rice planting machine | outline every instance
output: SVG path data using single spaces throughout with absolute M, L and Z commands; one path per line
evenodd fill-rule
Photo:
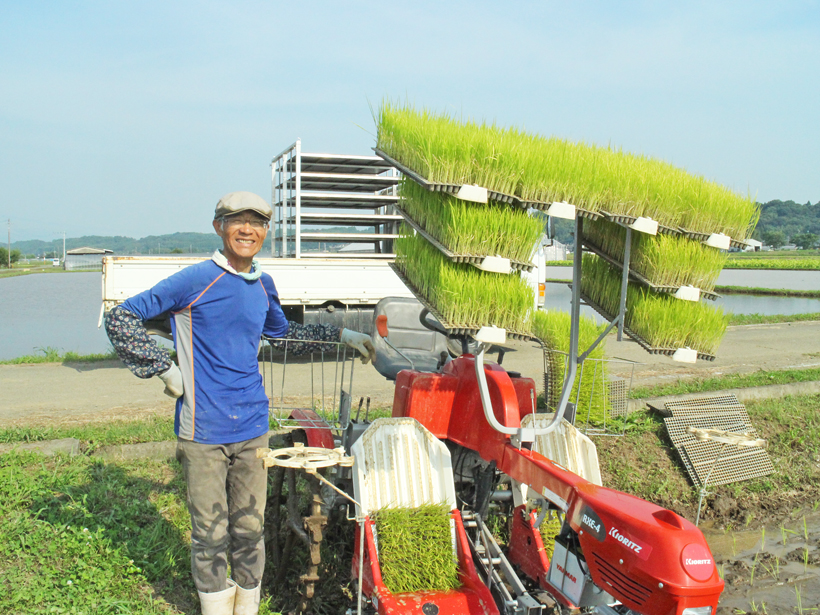
M 602 486 L 595 444 L 566 420 L 565 413 L 576 372 L 587 354 L 578 354 L 579 294 L 575 283 L 572 302 L 571 349 L 558 411 L 551 414 L 536 411 L 535 380 L 504 369 L 500 363 L 485 360 L 485 352 L 505 342 L 504 332 L 489 327 L 476 331 L 445 329 L 424 306 L 411 299 L 383 299 L 375 310 L 373 335 L 378 355 L 375 368 L 396 383 L 391 417 L 368 422 L 351 419 L 350 404 L 342 403 L 335 427 L 307 410 L 290 416 L 295 427 L 303 429 L 306 447 L 300 453 L 309 472 L 330 464 L 316 451 L 335 449 L 341 467 L 336 470 L 332 486 L 355 502 L 357 527 L 351 572 L 359 591 L 357 611 L 401 615 L 597 613 L 656 615 L 714 615 L 724 585 L 703 535 L 692 523 L 671 511 L 634 497 Z M 379 552 L 379 537 L 370 514 L 386 506 L 410 507 L 444 502 L 451 508 L 451 544 L 461 586 L 449 591 L 391 592 L 382 580 Z M 509 510 L 509 535 L 501 545 L 487 524 L 489 509 Z M 561 521 L 550 558 L 539 528 L 546 518 Z M 267 465 L 274 465 L 290 454 L 263 450 Z M 575 260 L 574 280 L 580 279 L 581 258 Z

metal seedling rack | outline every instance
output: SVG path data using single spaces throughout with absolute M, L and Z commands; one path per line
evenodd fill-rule
M 340 431 L 346 428 L 351 416 L 354 370 L 357 360 L 357 353 L 341 342 L 319 342 L 326 350 L 318 350 L 302 355 L 295 355 L 294 346 L 305 343 L 301 340 L 263 338 L 260 366 L 267 395 L 270 401 L 270 417 L 272 429 L 288 432 L 297 429 L 325 428 L 329 427 Z M 318 419 L 311 418 L 314 412 Z
M 480 269 L 484 269 L 483 265 L 488 258 L 494 258 L 494 255 L 460 254 L 455 253 L 450 250 L 426 231 L 403 210 L 400 206 L 396 206 L 395 209 L 413 229 L 435 247 L 450 260 L 457 263 L 467 263 L 475 266 Z M 508 258 L 511 271 L 531 271 L 534 267 L 534 263 L 526 263 Z
M 571 217 L 564 214 L 556 217 L 573 218 L 577 215 L 591 219 L 599 219 L 604 215 L 596 211 L 589 210 L 565 203 L 558 203 L 543 201 L 524 200 L 517 196 L 467 184 L 455 184 L 430 181 L 420 173 L 393 158 L 380 149 L 374 147 L 373 151 L 382 159 L 397 169 L 404 175 L 429 191 L 446 193 L 464 200 L 484 203 L 491 201 L 507 204 L 524 209 L 532 208 L 549 214 L 554 205 L 562 205 L 571 207 L 574 211 Z
M 574 405 L 574 425 L 583 433 L 590 436 L 620 436 L 624 434 L 626 423 L 617 419 L 625 417 L 628 413 L 628 400 L 633 380 L 636 363 L 618 359 L 602 359 L 589 357 L 579 367 L 575 397 L 572 401 Z M 544 348 L 544 396 L 548 411 L 556 411 L 550 404 L 554 391 L 560 391 L 563 384 L 560 374 L 554 369 L 556 362 L 560 361 L 563 365 L 563 373 L 566 373 L 569 356 L 567 352 Z M 597 392 L 604 405 L 603 419 L 596 420 L 592 415 L 593 400 Z M 630 372 L 628 379 L 608 374 L 610 365 L 628 365 Z M 586 404 L 582 403 L 581 392 L 585 382 L 589 383 L 590 395 Z
M 642 285 L 647 287 L 654 292 L 668 294 L 675 296 L 680 290 L 681 286 L 672 286 L 656 285 L 639 273 L 630 268 L 629 273 L 630 279 Z M 617 269 L 622 271 L 624 265 L 619 261 L 606 254 L 603 250 L 596 246 L 585 237 L 583 243 L 584 249 L 595 254 Z M 698 295 L 713 301 L 719 298 L 719 294 L 709 291 L 705 291 L 701 289 L 697 289 Z
M 400 178 L 395 168 L 378 156 L 341 155 L 322 153 L 307 153 L 302 150 L 301 139 L 297 141 L 274 158 L 271 164 L 272 179 L 273 229 L 271 233 L 271 255 L 298 258 L 317 257 L 321 258 L 350 257 L 352 253 L 333 250 L 327 245 L 355 243 L 363 246 L 362 252 L 353 254 L 370 258 L 393 258 L 391 241 L 396 240 L 401 217 L 391 209 L 398 200 L 396 188 Z M 354 233 L 343 233 L 331 229 L 340 225 L 354 226 L 368 230 Z M 305 242 L 319 243 L 321 250 L 306 250 Z M 371 251 L 364 250 L 369 244 Z
M 439 322 L 449 335 L 457 336 L 460 335 L 475 336 L 484 325 L 477 323 L 452 323 L 443 317 L 439 312 L 409 280 L 395 263 L 390 263 L 390 267 L 419 301 Z M 530 332 L 505 329 L 507 337 L 516 340 L 524 340 L 539 341 Z

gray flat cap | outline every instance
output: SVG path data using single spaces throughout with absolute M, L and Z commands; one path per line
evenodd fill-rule
M 238 191 L 227 194 L 220 199 L 216 206 L 214 219 L 232 215 L 244 211 L 254 211 L 269 221 L 272 216 L 272 210 L 269 204 L 261 197 L 253 193 L 245 191 Z

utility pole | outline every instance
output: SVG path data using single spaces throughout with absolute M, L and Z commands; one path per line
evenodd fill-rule
M 66 234 L 64 230 L 63 233 L 63 261 L 65 267 L 66 249 Z
M 8 261 L 7 265 L 10 270 L 11 267 L 11 262 L 10 257 L 11 257 L 10 236 L 10 217 L 8 220 L 8 250 L 7 255 Z

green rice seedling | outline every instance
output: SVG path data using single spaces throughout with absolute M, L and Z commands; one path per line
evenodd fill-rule
M 559 403 L 566 371 L 566 355 L 569 351 L 570 329 L 570 314 L 562 311 L 540 311 L 533 312 L 532 323 L 533 334 L 541 340 L 546 352 L 549 386 L 545 386 L 545 400 L 549 409 L 555 411 Z M 571 401 L 577 400 L 578 415 L 583 416 L 588 412 L 591 422 L 601 422 L 607 419 L 611 410 L 606 383 L 605 342 L 602 341 L 588 357 L 593 360 L 585 370 L 579 369 L 574 381 L 570 396 Z M 592 318 L 581 317 L 579 324 L 579 351 L 586 349 L 596 340 L 607 325 L 598 326 Z
M 459 587 L 457 564 L 453 551 L 451 533 L 451 512 L 447 504 L 431 504 L 413 508 L 383 508 L 373 513 L 371 517 L 375 523 L 378 539 L 379 562 L 384 584 L 392 593 L 400 593 L 424 591 L 447 591 Z
M 713 291 L 718 277 L 728 257 L 727 253 L 682 236 L 660 234 L 653 236 L 633 231 L 630 259 L 630 268 L 657 286 L 669 286 L 678 287 L 688 285 L 694 286 L 704 291 Z M 584 237 L 608 256 L 623 263 L 626 234 L 626 229 L 620 225 L 604 220 L 586 220 L 584 224 Z
M 759 208 L 750 196 L 742 196 L 718 184 L 662 161 L 613 149 L 530 134 L 519 130 L 466 120 L 385 101 L 376 115 L 378 148 L 432 182 L 456 184 L 475 184 L 529 201 L 547 202 L 567 201 L 590 211 L 605 211 L 621 215 L 650 217 L 665 225 L 703 233 L 722 232 L 740 241 L 749 237 L 759 217 Z
M 540 525 L 539 530 L 547 558 L 551 560 L 554 552 L 555 539 L 560 533 L 562 526 L 562 522 L 560 518 L 555 516 L 544 520 Z
M 728 320 L 721 308 L 713 308 L 699 302 L 682 301 L 666 295 L 654 293 L 630 282 L 627 292 L 627 311 L 625 317 L 625 326 L 642 338 L 653 348 L 674 349 L 688 347 L 709 355 L 714 354 L 725 332 Z M 610 315 L 617 314 L 620 300 L 621 274 L 608 265 L 604 260 L 588 253 L 583 256 L 581 291 Z
M 454 328 L 474 329 L 489 325 L 493 325 L 517 333 L 528 334 L 530 330 L 530 316 L 534 303 L 534 293 L 530 285 L 518 275 L 509 275 L 484 272 L 470 265 L 453 263 L 420 236 L 407 235 L 395 240 L 396 264 L 419 294 Z
M 500 256 L 524 263 L 530 262 L 536 243 L 543 232 L 543 223 L 523 210 L 498 203 L 482 204 L 472 203 L 455 198 L 445 193 L 429 191 L 413 181 L 405 178 L 400 185 L 401 207 L 419 226 L 455 254 L 475 256 Z

